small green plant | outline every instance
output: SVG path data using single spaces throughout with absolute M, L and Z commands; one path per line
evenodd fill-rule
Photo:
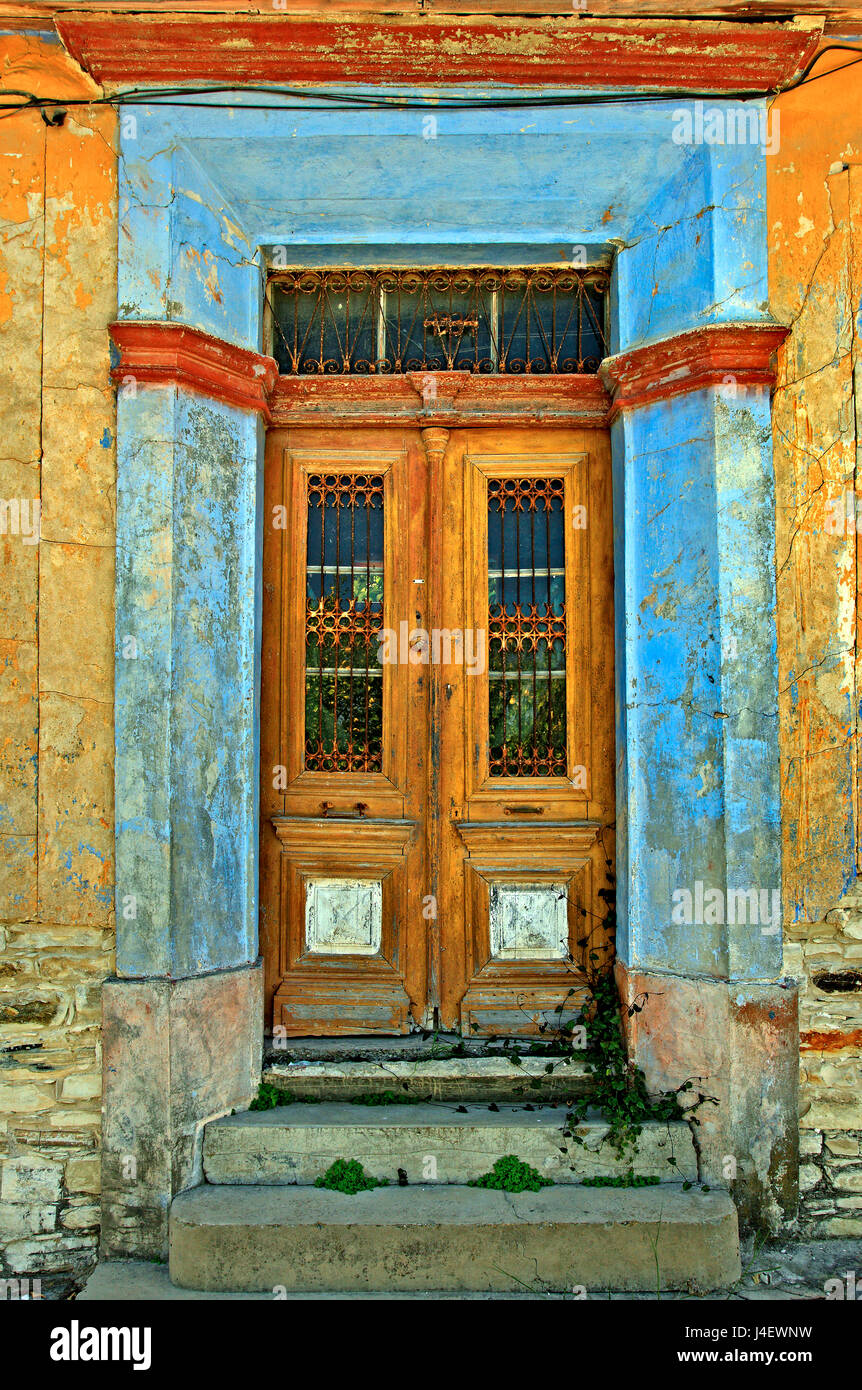
M 629 1168 L 625 1174 L 612 1176 L 608 1175 L 599 1175 L 582 1179 L 582 1186 L 601 1188 L 632 1188 L 648 1186 L 659 1184 L 661 1180 L 658 1176 L 648 1175 L 635 1175 L 633 1169 Z
M 744 1281 L 750 1278 L 752 1285 L 759 1285 L 762 1275 L 773 1273 L 781 1269 L 781 1265 L 756 1267 L 756 1263 L 767 1242 L 768 1238 L 763 1232 L 756 1232 L 754 1236 L 751 1253 L 749 1257 L 743 1261 L 740 1276 L 729 1288 L 727 1294 L 728 1299 L 743 1297 L 742 1288 Z
M 628 1058 L 621 1020 L 621 1006 L 612 966 L 612 945 L 616 930 L 615 891 L 611 861 L 607 859 L 608 887 L 598 891 L 605 906 L 604 916 L 576 942 L 584 954 L 579 967 L 570 954 L 566 963 L 581 987 L 585 986 L 590 999 L 580 1014 L 586 1038 L 586 1052 L 574 1046 L 573 1022 L 559 1023 L 553 1031 L 560 1042 L 568 1041 L 571 1056 L 582 1055 L 591 1079 L 591 1093 L 572 1108 L 563 1133 L 580 1145 L 584 1139 L 575 1131 L 586 1121 L 590 1107 L 597 1107 L 608 1126 L 607 1142 L 621 1159 L 633 1159 L 645 1121 L 700 1123 L 696 1112 L 703 1103 L 718 1104 L 717 1100 L 698 1091 L 694 1104 L 681 1105 L 681 1097 L 694 1089 L 692 1080 L 652 1098 L 643 1071 Z M 647 996 L 629 1005 L 629 1016 L 642 1010 Z M 554 1010 L 560 1018 L 566 1006 L 565 1000 Z M 596 932 L 600 934 L 598 946 L 593 944 Z M 572 987 L 565 999 L 576 993 Z M 588 909 L 580 908 L 585 918 Z M 671 1166 L 678 1166 L 672 1157 Z
M 647 1237 L 652 1248 L 654 1261 L 656 1270 L 656 1297 L 657 1301 L 661 1301 L 661 1285 L 662 1281 L 658 1247 L 662 1232 L 662 1212 L 660 1209 L 659 1214 L 658 1224 L 654 1234 L 647 1228 Z
M 571 1131 L 585 1120 L 589 1105 L 597 1106 L 609 1127 L 608 1142 L 621 1158 L 634 1156 L 644 1121 L 670 1121 L 683 1119 L 678 1092 L 667 1092 L 654 1100 L 649 1094 L 644 1073 L 629 1061 L 620 1025 L 619 998 L 612 972 L 606 969 L 590 981 L 593 1000 L 592 1016 L 587 1023 L 587 1066 L 593 1081 L 592 1094 L 572 1110 L 569 1119 L 570 1137 L 577 1138 Z M 687 1083 L 678 1090 L 687 1089 L 692 1083 Z
M 388 1180 L 374 1178 L 366 1173 L 361 1163 L 357 1159 L 346 1160 L 341 1158 L 334 1161 L 325 1174 L 315 1180 L 314 1186 L 350 1195 L 354 1195 L 359 1192 L 388 1185 Z
M 318 1104 L 320 1098 L 311 1096 L 305 1097 L 299 1097 L 289 1090 L 278 1087 L 271 1083 L 260 1082 L 258 1090 L 258 1094 L 252 1101 L 249 1107 L 250 1111 L 265 1111 L 281 1106 L 299 1103 L 304 1104 Z
M 542 1176 L 531 1166 L 514 1155 L 506 1155 L 497 1160 L 490 1171 L 477 1179 L 470 1180 L 468 1185 L 511 1192 L 538 1191 L 543 1187 L 553 1184 L 553 1180 Z
M 277 1087 L 270 1083 L 260 1082 L 257 1095 L 250 1104 L 249 1109 L 253 1111 L 263 1111 L 294 1103 L 296 1098 L 291 1092 Z

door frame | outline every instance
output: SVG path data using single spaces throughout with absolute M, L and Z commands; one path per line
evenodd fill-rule
M 545 851 L 533 885 L 563 881 L 571 887 L 570 941 L 579 938 L 573 913 L 595 920 L 613 865 L 613 846 L 605 831 L 613 820 L 614 780 L 613 728 L 602 719 L 603 737 L 592 747 L 589 690 L 602 686 L 608 711 L 613 687 L 613 599 L 609 438 L 592 411 L 593 381 L 570 413 L 578 420 L 543 419 L 550 399 L 559 402 L 559 379 L 515 379 L 505 425 L 494 427 L 468 399 L 444 424 L 429 425 L 421 406 L 409 433 L 403 421 L 357 432 L 354 390 L 349 411 L 336 402 L 313 422 L 268 431 L 264 513 L 268 521 L 289 496 L 279 544 L 273 534 L 265 542 L 261 782 L 261 945 L 267 965 L 266 1011 L 274 1000 L 273 1024 L 290 1034 L 394 1033 L 435 1025 L 485 1034 L 532 1033 L 575 1017 L 586 992 L 564 963 L 491 962 L 480 946 L 488 934 L 477 915 L 491 870 L 495 883 L 524 876 L 524 845 L 538 830 L 527 814 L 541 796 Z M 411 593 L 409 565 L 395 566 L 387 543 L 388 572 L 396 579 L 388 589 L 383 627 L 396 630 L 398 616 L 416 610 L 417 624 L 487 629 L 485 476 L 543 476 L 560 470 L 565 481 L 568 775 L 529 781 L 484 777 L 454 744 L 435 758 L 412 742 L 411 765 L 424 772 L 424 810 L 407 808 L 407 781 L 381 789 L 381 775 L 333 774 L 329 781 L 299 773 L 303 736 L 293 715 L 291 750 L 275 757 L 290 736 L 284 705 L 300 708 L 304 662 L 291 660 L 290 650 L 305 650 L 305 628 L 299 600 L 291 597 L 305 554 L 303 477 L 346 459 L 350 468 L 373 453 L 375 470 L 401 486 L 401 514 L 385 532 L 425 536 L 425 550 L 412 558 L 428 583 Z M 371 825 L 341 818 L 356 783 L 364 810 L 385 836 L 383 816 L 398 816 L 417 833 L 402 837 L 386 893 L 427 922 L 425 962 L 402 931 L 392 959 L 402 962 L 410 996 L 426 1000 L 419 1015 L 395 984 L 369 964 L 301 960 L 301 885 L 305 878 L 362 860 L 361 845 L 372 843 Z M 389 703 L 397 674 L 414 729 L 436 719 L 441 739 L 457 707 L 463 744 L 485 746 L 479 731 L 484 707 L 462 664 L 446 668 L 432 661 L 425 666 L 397 665 L 389 671 Z M 504 813 L 514 818 L 497 830 L 491 857 L 480 849 L 483 826 Z M 268 785 L 269 765 L 287 763 L 287 792 L 279 795 Z M 288 957 L 276 899 L 291 904 Z M 577 502 L 592 510 L 593 545 L 588 526 L 573 527 Z M 532 451 L 526 425 L 553 432 Z M 475 824 L 449 825 L 449 801 Z M 598 780 L 593 790 L 570 777 L 584 768 Z M 381 994 L 371 1024 L 360 1022 L 377 988 Z M 588 580 L 587 598 L 574 599 L 576 577 Z M 441 372 L 436 401 L 449 395 L 448 375 Z M 613 949 L 600 926 L 590 945 Z M 282 556 L 291 555 L 292 583 L 281 574 Z M 407 529 L 403 515 L 407 498 L 416 524 Z M 315 990 L 328 1025 L 315 1020 Z M 290 455 L 296 464 L 291 483 L 283 475 Z M 508 380 L 496 383 L 497 395 L 506 401 Z M 507 1002 L 518 985 L 519 1007 Z

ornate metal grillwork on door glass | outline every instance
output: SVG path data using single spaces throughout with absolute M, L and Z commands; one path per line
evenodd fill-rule
M 605 325 L 606 273 L 599 271 L 541 268 L 510 270 L 362 270 L 281 272 L 269 282 L 274 324 L 274 353 L 282 375 L 329 374 L 354 375 L 456 370 L 497 374 L 594 374 L 606 352 Z
M 563 478 L 489 479 L 488 496 L 489 764 L 492 777 L 563 776 L 567 775 L 565 544 L 565 487 Z
M 305 711 L 305 766 L 308 771 L 373 772 L 381 770 L 383 727 L 382 669 L 379 657 L 380 635 L 383 619 L 384 562 L 384 485 L 382 475 L 310 474 L 307 486 L 307 544 Z

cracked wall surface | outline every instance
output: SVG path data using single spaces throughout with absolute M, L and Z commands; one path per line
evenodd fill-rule
M 785 970 L 800 980 L 801 1215 L 820 1235 L 862 1235 L 862 993 L 845 972 L 862 969 L 862 898 L 854 882 L 859 866 L 858 726 L 859 686 L 858 524 L 862 525 L 857 475 L 859 459 L 859 315 L 862 292 L 862 131 L 857 80 L 848 72 L 821 77 L 813 86 L 780 97 L 781 149 L 766 163 L 771 308 L 776 318 L 793 327 L 779 355 L 779 374 L 773 403 L 781 739 Z M 841 54 L 822 59 L 818 74 L 841 64 Z M 830 988 L 829 977 L 843 974 L 845 988 Z
M 0 499 L 19 503 L 0 520 L 0 972 L 0 1275 L 41 1277 L 43 1288 L 62 1288 L 94 1261 L 98 1230 L 101 984 L 113 967 L 113 659 L 115 404 L 109 380 L 106 327 L 116 310 L 116 117 L 112 110 L 72 106 L 63 126 L 49 127 L 36 111 L 0 120 Z M 55 41 L 24 34 L 0 36 L 1 85 L 74 100 L 96 90 Z M 35 503 L 41 506 L 40 537 L 33 523 Z

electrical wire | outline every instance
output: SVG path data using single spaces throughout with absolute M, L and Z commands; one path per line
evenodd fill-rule
M 653 102 L 660 100 L 752 100 L 778 96 L 809 83 L 859 65 L 862 56 L 811 78 L 813 68 L 827 52 L 836 51 L 862 54 L 862 46 L 836 43 L 821 47 L 794 80 L 779 87 L 764 89 L 714 90 L 667 89 L 558 94 L 543 92 L 532 95 L 478 98 L 449 96 L 445 100 L 388 93 L 375 95 L 262 84 L 210 85 L 197 87 L 133 88 L 107 96 L 68 99 L 39 97 L 22 89 L 0 89 L 0 96 L 23 97 L 22 102 L 0 102 L 0 110 L 11 114 L 27 110 L 51 110 L 98 106 L 161 105 L 217 110 L 222 109 L 283 112 L 303 109 L 334 111 L 348 107 L 358 110 L 512 110 Z M 191 100 L 187 98 L 216 96 L 225 93 L 253 92 L 294 101 L 299 105 Z

